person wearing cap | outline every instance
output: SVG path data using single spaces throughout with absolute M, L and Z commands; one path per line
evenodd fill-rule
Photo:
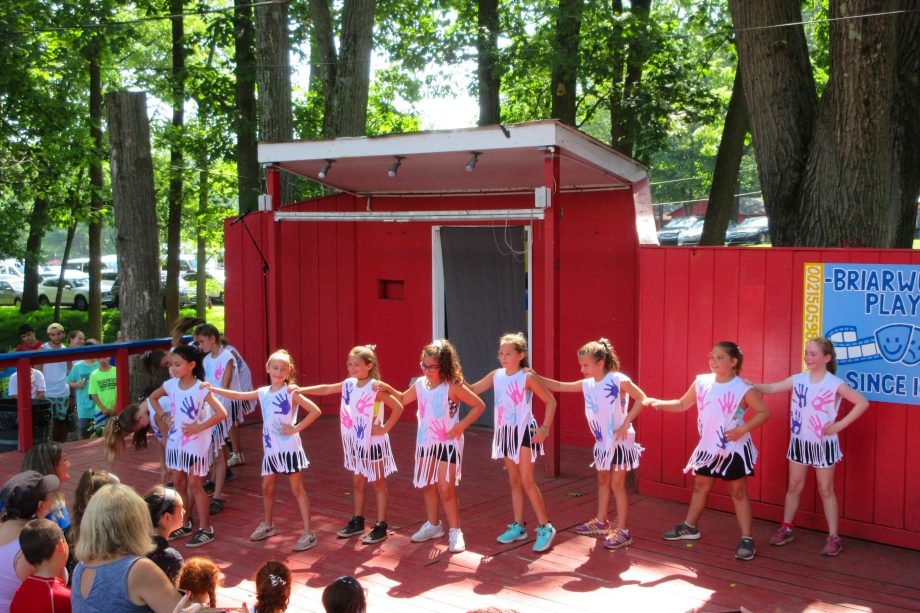
M 68 416 L 70 392 L 67 380 L 71 362 L 64 362 L 46 363 L 41 366 L 45 379 L 45 398 L 51 402 L 53 413 L 53 424 L 52 439 L 58 442 L 66 442 L 69 428 Z M 57 350 L 65 348 L 63 342 L 65 335 L 65 329 L 60 323 L 54 322 L 47 327 L 48 341 L 40 346 L 44 350 Z
M 60 479 L 54 475 L 43 475 L 36 471 L 25 471 L 10 478 L 0 489 L 0 502 L 3 506 L 3 510 L 0 514 L 0 613 L 8 613 L 13 596 L 21 583 L 35 571 L 34 566 L 28 562 L 22 554 L 19 539 L 20 534 L 26 523 L 32 519 L 45 517 L 51 509 L 53 502 L 51 493 L 60 488 Z

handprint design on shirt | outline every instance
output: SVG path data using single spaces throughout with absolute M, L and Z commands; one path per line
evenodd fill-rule
M 354 424 L 354 428 L 355 434 L 357 439 L 363 440 L 364 436 L 367 426 L 367 422 L 362 419 L 356 419 Z
M 447 441 L 447 437 L 446 434 L 447 430 L 445 425 L 442 420 L 438 420 L 431 423 L 430 428 L 432 434 L 436 440 L 443 443 Z
M 594 437 L 597 442 L 602 441 L 603 437 L 600 426 L 598 422 L 594 420 L 589 420 L 589 426 Z
M 723 414 L 726 418 L 729 414 L 733 413 L 736 407 L 736 396 L 734 392 L 730 392 L 725 394 L 719 398 L 719 404 Z
M 198 409 L 195 405 L 194 401 L 190 396 L 184 397 L 180 406 L 180 411 L 187 416 L 189 420 L 193 421 L 196 420 L 198 413 Z
M 418 398 L 418 413 L 419 421 L 424 420 L 427 412 L 428 412 L 428 402 L 426 397 L 419 395 Z
M 506 394 L 511 400 L 514 407 L 520 405 L 524 398 L 525 392 L 517 381 L 512 381 L 507 388 Z
M 794 400 L 800 409 L 802 409 L 806 406 L 807 402 L 807 386 L 803 384 L 796 384 L 793 389 L 794 396 Z
M 351 394 L 354 388 L 352 383 L 348 382 L 343 385 L 342 390 L 342 397 L 343 401 L 346 405 L 350 405 Z
M 223 363 L 218 363 L 214 369 L 214 378 L 218 383 L 222 382 L 223 375 L 225 371 L 225 367 L 224 367 Z
M 355 408 L 358 413 L 362 415 L 369 415 L 372 411 L 374 400 L 374 394 L 365 394 L 360 397 L 356 403 Z
M 596 415 L 600 413 L 600 408 L 599 404 L 596 399 L 593 392 L 589 392 L 585 397 L 586 408 Z
M 347 429 L 351 429 L 353 425 L 353 422 L 351 417 L 346 408 L 340 409 L 340 419 L 343 426 Z
M 793 412 L 791 418 L 791 430 L 794 435 L 800 435 L 803 423 L 802 420 L 802 415 L 801 411 L 797 410 Z
M 835 397 L 835 393 L 829 390 L 822 390 L 821 393 L 812 400 L 812 408 L 816 411 L 824 413 L 828 413 L 828 410 L 824 408 L 826 405 L 833 404 Z
M 614 381 L 609 381 L 604 388 L 605 393 L 606 391 L 605 397 L 610 398 L 615 401 L 619 396 L 620 391 L 619 388 Z
M 697 392 L 697 398 L 698 412 L 704 412 L 709 403 L 708 398 L 711 388 L 703 386 Z
M 718 439 L 717 445 L 720 449 L 725 450 L 729 442 L 725 434 L 724 428 L 720 426 L 717 432 Z
M 272 448 L 272 443 L 270 434 L 267 428 L 264 428 L 262 433 L 264 446 L 267 450 Z
M 274 414 L 286 416 L 291 412 L 291 405 L 287 393 L 283 393 L 275 396 L 271 405 L 278 408 Z
M 821 419 L 816 415 L 811 415 L 809 419 L 809 427 L 817 439 L 821 440 L 823 436 L 824 425 Z

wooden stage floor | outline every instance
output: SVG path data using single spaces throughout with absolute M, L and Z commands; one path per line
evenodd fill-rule
M 320 598 L 323 587 L 340 575 L 354 574 L 368 590 L 370 612 L 462 612 L 481 607 L 496 607 L 524 612 L 658 611 L 729 611 L 744 608 L 753 611 L 879 611 L 920 610 L 920 553 L 846 538 L 846 551 L 836 559 L 819 556 L 823 534 L 800 530 L 796 542 L 778 549 L 767 544 L 776 525 L 755 521 L 758 557 L 747 563 L 732 559 L 739 535 L 733 515 L 710 510 L 701 519 L 702 541 L 664 542 L 660 534 L 684 517 L 685 505 L 640 495 L 631 496 L 629 524 L 636 543 L 622 551 L 606 551 L 600 540 L 574 534 L 575 525 L 595 515 L 596 479 L 587 448 L 562 447 L 562 478 L 539 478 L 551 520 L 559 531 L 552 550 L 539 555 L 532 551 L 533 540 L 500 546 L 494 539 L 510 520 L 510 500 L 502 464 L 489 459 L 490 432 L 473 429 L 467 433 L 463 477 L 459 495 L 467 552 L 448 554 L 446 538 L 414 545 L 408 538 L 424 520 L 422 497 L 410 483 L 415 424 L 403 422 L 391 433 L 400 471 L 389 479 L 391 536 L 378 545 L 362 545 L 358 539 L 340 540 L 335 535 L 352 514 L 350 476 L 342 469 L 337 417 L 325 416 L 302 434 L 311 464 L 304 477 L 319 545 L 303 553 L 290 551 L 299 533 L 300 518 L 284 478 L 278 480 L 274 520 L 280 535 L 254 544 L 247 539 L 262 517 L 260 482 L 260 425 L 242 427 L 247 464 L 234 470 L 236 478 L 227 485 L 225 510 L 212 519 L 218 538 L 207 546 L 191 550 L 175 542 L 185 558 L 204 554 L 218 561 L 224 575 L 224 586 L 219 592 L 219 605 L 229 607 L 254 602 L 252 579 L 258 567 L 269 558 L 286 561 L 296 578 L 289 611 L 322 611 Z M 71 480 L 64 486 L 69 502 L 80 474 L 88 467 L 109 468 L 142 493 L 159 479 L 156 450 L 126 452 L 113 467 L 106 467 L 100 441 L 69 442 L 65 448 L 72 462 Z M 21 453 L 0 453 L 0 473 L 4 480 L 19 469 Z M 373 493 L 369 490 L 367 516 L 374 518 Z M 536 521 L 528 507 L 527 516 L 531 528 Z

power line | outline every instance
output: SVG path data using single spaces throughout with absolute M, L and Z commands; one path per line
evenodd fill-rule
M 704 197 L 679 201 L 675 201 L 660 203 L 652 203 L 652 206 L 659 206 L 678 205 L 696 203 L 708 200 L 708 196 Z M 758 194 L 762 194 L 762 191 L 754 191 L 750 192 L 734 194 L 733 198 L 734 197 L 748 196 Z

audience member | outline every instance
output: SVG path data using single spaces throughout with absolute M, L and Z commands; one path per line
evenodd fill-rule
M 66 442 L 69 429 L 69 423 L 68 416 L 70 391 L 67 381 L 70 365 L 69 361 L 62 362 L 46 363 L 41 366 L 46 385 L 45 398 L 50 401 L 53 411 L 53 429 L 52 436 L 55 441 Z M 65 348 L 63 341 L 66 332 L 60 323 L 55 322 L 48 326 L 47 331 L 49 341 L 40 346 L 45 350 L 59 350 Z
M 43 373 L 39 370 L 32 368 L 30 380 L 31 384 L 31 395 L 32 399 L 43 399 L 45 396 L 45 379 Z M 7 396 L 11 397 L 18 397 L 18 372 L 13 372 L 8 380 Z
M 25 579 L 16 592 L 10 607 L 10 613 L 69 613 L 71 609 L 71 598 L 70 591 L 61 577 L 65 575 L 65 569 L 69 553 L 69 546 L 60 527 L 55 523 L 47 519 L 34 519 L 25 524 L 19 536 L 19 541 L 23 556 L 35 569 L 34 573 Z
M 169 487 L 158 485 L 152 488 L 143 496 L 149 511 L 154 530 L 153 540 L 156 548 L 146 556 L 163 570 L 172 583 L 176 583 L 180 571 L 183 565 L 183 558 L 180 552 L 168 544 L 168 535 L 183 524 L 184 508 L 183 499 L 177 491 Z
M 88 358 L 75 363 L 68 374 L 68 384 L 74 391 L 78 423 L 78 432 L 81 439 L 89 438 L 92 432 L 93 419 L 95 414 L 96 405 L 89 395 L 89 379 L 92 372 L 98 368 L 98 360 L 94 358 Z M 87 339 L 84 344 L 88 346 L 97 345 L 98 341 L 94 339 Z
M 322 596 L 322 603 L 326 613 L 366 613 L 366 590 L 360 584 L 356 578 L 351 576 L 342 576 L 335 580 L 324 589 Z
M 221 581 L 219 568 L 212 560 L 206 557 L 193 557 L 184 563 L 178 576 L 178 588 L 190 594 L 190 602 L 206 605 L 213 608 L 218 606 L 216 593 Z
M 272 560 L 267 562 L 258 570 L 255 578 L 257 599 L 254 608 L 254 613 L 283 613 L 288 607 L 292 586 L 292 580 L 290 571 L 284 563 Z
M 15 348 L 15 351 L 32 351 L 41 349 L 42 344 L 36 337 L 35 329 L 29 324 L 27 323 L 20 326 L 19 333 L 22 343 Z

